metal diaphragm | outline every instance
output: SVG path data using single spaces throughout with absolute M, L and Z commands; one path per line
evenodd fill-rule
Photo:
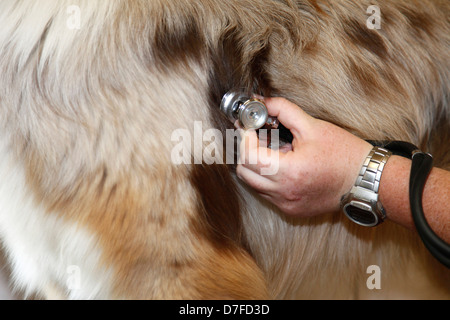
M 231 91 L 225 94 L 221 102 L 220 109 L 228 118 L 233 123 L 238 119 L 240 124 L 244 129 L 258 129 L 264 126 L 268 119 L 268 112 L 267 108 L 263 102 L 257 99 L 251 98 L 245 93 L 235 91 Z

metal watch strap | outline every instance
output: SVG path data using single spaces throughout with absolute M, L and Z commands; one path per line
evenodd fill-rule
M 358 177 L 355 183 L 355 186 L 364 188 L 374 192 L 378 194 L 380 180 L 382 172 L 387 161 L 392 154 L 391 152 L 386 149 L 379 147 L 374 147 L 369 154 L 366 159 L 361 169 Z
M 378 198 L 378 194 L 381 177 L 383 170 L 388 160 L 392 153 L 386 149 L 379 147 L 374 147 L 366 158 L 360 171 L 355 183 L 350 192 L 343 196 L 341 203 L 344 212 L 350 220 L 360 225 L 370 227 L 376 226 L 385 220 L 386 216 L 384 209 Z

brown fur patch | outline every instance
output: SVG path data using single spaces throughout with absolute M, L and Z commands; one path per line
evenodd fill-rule
M 235 184 L 231 177 L 229 169 L 226 165 L 194 165 L 191 175 L 191 181 L 197 192 L 200 200 L 198 204 L 198 211 L 200 215 L 200 219 L 196 218 L 195 220 L 200 223 L 199 228 L 205 230 L 209 233 L 208 238 L 212 240 L 215 246 L 220 247 L 239 244 L 243 245 L 242 233 L 243 231 L 240 213 L 240 201 Z
M 152 47 L 155 59 L 154 64 L 162 68 L 172 69 L 181 64 L 187 65 L 191 61 L 200 62 L 203 57 L 202 55 L 205 51 L 206 42 L 203 36 L 203 30 L 200 29 L 198 23 L 193 16 L 178 16 L 174 18 L 163 12 L 161 20 L 155 22 L 156 29 Z
M 368 29 L 366 26 L 360 23 L 356 19 L 351 19 L 343 23 L 345 33 L 351 41 L 353 43 L 375 54 L 381 59 L 388 59 L 388 52 L 383 40 L 381 36 L 376 32 L 378 31 Z

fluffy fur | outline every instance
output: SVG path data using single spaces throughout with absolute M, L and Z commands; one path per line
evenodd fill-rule
M 225 129 L 231 127 L 218 110 L 221 96 L 231 88 L 243 87 L 261 94 L 286 97 L 314 116 L 337 124 L 364 138 L 408 140 L 435 154 L 437 165 L 450 169 L 450 87 L 450 10 L 448 1 L 341 1 L 241 0 L 113 1 L 61 0 L 21 1 L 1 0 L 0 5 L 0 235 L 11 265 L 14 284 L 23 291 L 53 298 L 55 293 L 66 298 L 138 299 L 307 298 L 449 298 L 449 274 L 430 257 L 415 234 L 388 222 L 374 229 L 358 228 L 337 212 L 314 219 L 288 219 L 237 181 L 230 165 L 174 165 L 171 161 L 171 133 L 181 128 L 193 133 L 195 121 L 202 121 L 203 127 Z M 366 288 L 366 267 L 376 263 L 382 270 L 382 290 L 371 291 Z M 370 30 L 365 26 L 369 4 L 379 5 L 382 15 L 381 30 Z M 68 29 L 69 5 L 80 7 L 81 29 Z M 80 286 L 68 286 L 70 266 L 79 268 Z

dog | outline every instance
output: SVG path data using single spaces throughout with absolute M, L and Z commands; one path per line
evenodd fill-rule
M 200 163 L 172 163 L 173 145 L 172 132 L 182 129 L 194 135 L 196 121 L 223 132 L 234 127 L 218 110 L 222 96 L 233 87 L 268 96 L 280 96 L 291 100 L 312 116 L 334 123 L 364 139 L 409 141 L 434 154 L 435 165 L 450 170 L 450 40 L 449 1 L 405 1 L 247 0 L 165 0 L 145 1 L 53 0 L 29 1 L 1 0 L 0 11 L 0 237 L 11 268 L 11 283 L 25 298 L 68 299 L 295 299 L 450 298 L 449 272 L 430 256 L 416 234 L 390 222 L 368 229 L 353 224 L 337 211 L 321 217 L 302 219 L 288 218 L 236 179 L 234 164 L 210 162 L 207 153 Z M 192 151 L 192 141 L 182 141 L 192 160 L 208 146 L 205 141 Z M 368 286 L 377 274 L 369 270 L 378 270 L 378 289 Z

